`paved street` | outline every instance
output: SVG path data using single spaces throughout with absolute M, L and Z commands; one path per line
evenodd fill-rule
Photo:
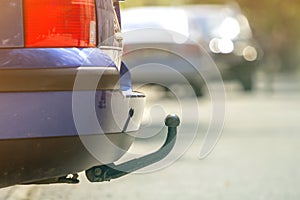
M 31 199 L 54 200 L 75 200 L 79 199 L 94 200 L 151 200 L 155 199 L 168 200 L 196 200 L 200 199 L 213 200 L 229 199 L 234 200 L 251 200 L 255 199 L 260 200 L 284 200 L 300 199 L 300 167 L 300 85 L 297 78 L 280 77 L 275 80 L 273 92 L 268 92 L 262 83 L 258 83 L 258 89 L 255 93 L 246 94 L 239 91 L 237 84 L 231 83 L 226 85 L 227 95 L 225 124 L 221 138 L 212 153 L 204 159 L 199 159 L 200 147 L 209 124 L 211 108 L 210 101 L 208 97 L 198 99 L 200 114 L 200 125 L 196 139 L 188 150 L 181 158 L 167 168 L 150 173 L 133 174 L 108 183 L 89 184 L 82 173 L 80 175 L 81 183 L 77 185 L 23 186 L 16 186 L 0 190 L 0 199 L 11 200 L 27 200 Z M 172 112 L 177 110 L 178 103 L 165 97 L 149 99 L 148 105 L 154 104 L 158 106 L 153 108 L 151 112 L 145 115 L 144 121 L 151 124 L 147 131 L 156 131 L 160 126 L 163 120 L 160 116 L 164 114 L 158 105 L 166 105 L 165 110 Z M 193 101 L 189 98 L 184 98 L 179 102 L 184 109 L 190 110 L 191 115 L 182 122 L 182 130 L 187 130 L 187 136 L 191 136 L 194 122 L 192 106 Z M 147 143 L 137 141 L 132 152 L 149 151 L 141 148 Z M 149 149 L 159 145 L 159 135 L 157 139 L 153 139 Z

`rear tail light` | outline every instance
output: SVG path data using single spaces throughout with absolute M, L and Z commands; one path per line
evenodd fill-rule
M 96 47 L 96 23 L 95 4 L 95 0 L 23 0 L 24 12 L 25 45 L 25 47 Z

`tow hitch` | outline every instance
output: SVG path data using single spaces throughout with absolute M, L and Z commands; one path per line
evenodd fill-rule
M 111 179 L 115 179 L 123 176 L 138 170 L 155 163 L 161 160 L 167 156 L 173 148 L 175 144 L 177 133 L 177 127 L 180 123 L 180 118 L 176 115 L 168 115 L 165 120 L 165 124 L 168 128 L 167 136 L 165 141 L 161 148 L 155 152 L 151 153 L 140 158 L 134 159 L 118 165 L 113 164 L 97 166 L 91 168 L 86 171 L 86 175 L 87 179 L 91 182 L 97 182 L 110 181 Z

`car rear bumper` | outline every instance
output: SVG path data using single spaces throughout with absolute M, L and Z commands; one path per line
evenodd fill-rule
M 99 90 L 94 92 L 90 91 L 31 92 L 0 93 L 0 108 L 1 112 L 0 123 L 0 187 L 4 187 L 9 185 L 69 174 L 78 172 L 96 165 L 112 163 L 118 160 L 128 149 L 132 143 L 134 138 L 126 133 L 136 132 L 139 128 L 143 112 L 145 99 L 144 95 L 137 93 L 132 93 L 124 94 L 119 91 Z M 86 101 L 86 96 L 95 95 L 92 103 Z M 89 113 L 89 109 L 94 109 L 95 113 Z M 79 96 L 73 95 L 78 92 Z
M 103 159 L 109 163 L 116 162 L 130 146 L 133 140 L 133 137 L 124 133 L 115 133 L 113 134 L 102 134 L 79 137 L 79 136 L 42 137 L 38 138 L 13 139 L 7 140 L 0 140 L 0 160 L 1 164 L 0 171 L 0 188 L 22 183 L 27 182 L 34 182 L 39 180 L 43 180 L 48 178 L 57 177 L 80 172 L 96 165 L 106 164 L 107 163 L 102 163 L 93 156 L 82 142 L 81 139 L 97 142 L 99 146 L 97 150 L 102 153 Z M 118 145 L 116 146 L 124 151 L 113 149 L 112 144 Z M 107 143 L 107 139 L 113 143 L 111 144 Z
M 145 95 L 130 91 L 121 91 L 120 74 L 116 67 L 107 65 L 102 66 L 90 65 L 91 66 L 67 67 L 32 67 L 1 67 L 0 72 L 0 179 L 0 187 L 4 187 L 25 182 L 30 182 L 80 172 L 95 165 L 108 164 L 117 161 L 128 149 L 132 143 L 134 138 L 128 134 L 139 129 L 143 113 L 145 101 Z

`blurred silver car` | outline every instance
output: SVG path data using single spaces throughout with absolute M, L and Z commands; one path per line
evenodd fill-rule
M 187 84 L 191 86 L 197 96 L 201 95 L 201 89 L 204 84 L 201 77 L 201 73 L 206 65 L 202 62 L 206 60 L 200 58 L 207 56 L 201 47 L 196 42 L 192 42 L 189 38 L 189 22 L 187 12 L 180 8 L 172 7 L 143 7 L 124 10 L 122 13 L 123 25 L 122 23 L 124 42 L 124 49 L 123 60 L 130 66 L 133 83 L 156 84 L 161 85 L 167 88 L 174 84 Z

